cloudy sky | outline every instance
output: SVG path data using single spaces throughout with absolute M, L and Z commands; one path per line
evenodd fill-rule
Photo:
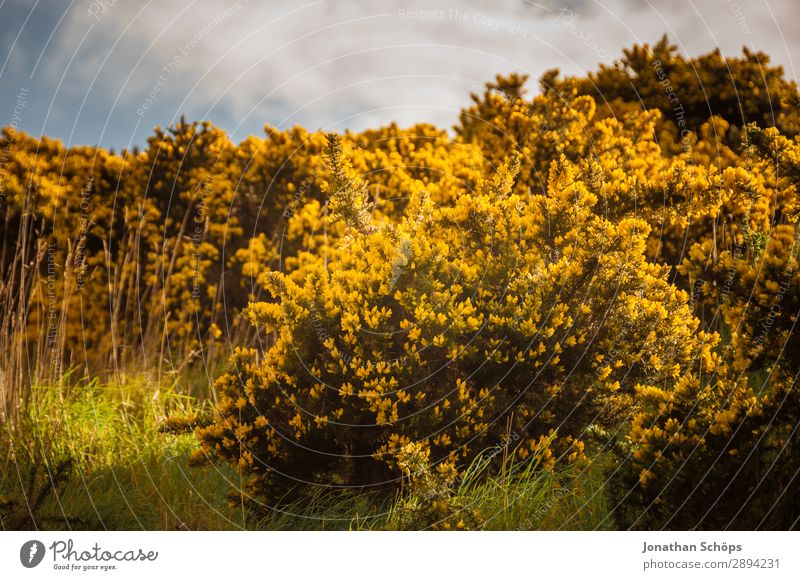
M 48 134 L 71 144 L 98 144 L 118 148 L 143 143 L 154 125 L 167 126 L 183 113 L 190 119 L 208 119 L 227 130 L 235 140 L 262 133 L 265 122 L 280 127 L 302 124 L 312 129 L 357 129 L 397 121 L 404 125 L 423 120 L 450 127 L 472 92 L 499 72 L 522 71 L 535 78 L 554 66 L 567 74 L 581 73 L 616 57 L 625 45 L 655 41 L 666 32 L 685 54 L 697 55 L 719 46 L 726 55 L 737 55 L 745 45 L 769 53 L 793 79 L 798 77 L 793 55 L 800 55 L 800 4 L 795 0 L 435 0 L 149 0 L 0 0 L 0 125 L 14 124 L 34 135 Z

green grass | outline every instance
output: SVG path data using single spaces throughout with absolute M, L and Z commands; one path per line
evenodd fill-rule
M 163 432 L 165 418 L 209 414 L 212 403 L 178 392 L 174 385 L 157 387 L 142 379 L 127 379 L 122 383 L 102 384 L 94 380 L 35 387 L 16 427 L 6 425 L 0 436 L 0 521 L 3 529 L 216 530 L 249 529 L 276 530 L 475 529 L 504 530 L 551 529 L 592 529 L 600 527 L 606 515 L 602 467 L 575 464 L 551 470 L 543 469 L 536 459 L 520 463 L 508 458 L 499 473 L 489 468 L 489 462 L 476 461 L 454 482 L 440 490 L 445 510 L 431 511 L 431 497 L 421 497 L 411 484 L 395 495 L 312 488 L 291 501 L 253 510 L 230 498 L 239 485 L 236 472 L 222 465 L 189 466 L 189 456 L 198 446 L 193 434 Z
M 101 385 L 96 381 L 36 387 L 18 425 L 12 430 L 8 425 L 0 438 L 0 497 L 5 498 L 3 527 L 23 527 L 92 529 L 235 529 L 243 526 L 242 515 L 227 506 L 226 497 L 237 477 L 235 473 L 222 467 L 189 468 L 188 459 L 196 444 L 192 434 L 175 435 L 159 432 L 159 426 L 166 417 L 202 410 L 203 404 L 170 388 L 153 389 L 144 379 L 120 384 Z

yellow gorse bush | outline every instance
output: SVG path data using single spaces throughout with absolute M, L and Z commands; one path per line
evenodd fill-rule
M 665 381 L 679 376 L 699 358 L 703 372 L 714 368 L 716 336 L 701 332 L 682 291 L 666 282 L 667 268 L 647 261 L 645 244 L 651 228 L 641 219 L 606 220 L 592 178 L 562 156 L 552 162 L 545 194 L 521 196 L 514 188 L 523 158 L 516 153 L 471 189 L 463 188 L 450 204 L 437 204 L 426 191 L 414 192 L 398 222 L 366 223 L 365 183 L 350 175 L 338 138 L 330 138 L 328 161 L 332 192 L 329 230 L 341 232 L 329 239 L 330 249 L 303 254 L 304 268 L 287 273 L 265 272 L 261 279 L 272 300 L 251 303 L 245 313 L 265 337 L 275 337 L 266 351 L 242 350 L 236 356 L 235 370 L 218 382 L 220 420 L 198 432 L 205 452 L 237 462 L 256 488 L 282 476 L 309 480 L 327 473 L 334 484 L 359 485 L 391 480 L 397 452 L 407 444 L 425 444 L 434 462 L 467 461 L 501 437 L 508 415 L 524 444 L 516 451 L 523 456 L 535 450 L 541 438 L 557 430 L 564 450 L 575 445 L 589 425 L 616 426 L 629 410 L 637 381 Z
M 792 378 L 778 376 L 766 382 L 758 394 L 743 377 L 718 375 L 708 382 L 695 375 L 686 375 L 670 389 L 652 387 L 639 389 L 642 412 L 637 415 L 630 430 L 631 456 L 615 479 L 612 496 L 618 522 L 626 527 L 645 529 L 718 529 L 791 528 L 797 516 L 796 495 L 792 494 L 794 477 L 799 467 L 796 450 L 796 426 L 798 422 L 798 391 Z

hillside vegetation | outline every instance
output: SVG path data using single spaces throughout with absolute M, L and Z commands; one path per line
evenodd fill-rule
M 462 111 L 454 132 L 424 124 L 336 134 L 270 127 L 236 145 L 210 122 L 184 122 L 154 132 L 143 150 L 115 152 L 4 130 L 0 170 L 2 222 L 0 265 L 0 393 L 4 426 L 0 439 L 0 518 L 4 528 L 227 529 L 627 529 L 788 529 L 798 527 L 800 386 L 798 233 L 800 150 L 797 86 L 763 54 L 682 56 L 665 40 L 627 50 L 617 64 L 575 79 L 547 72 L 532 96 L 522 75 L 499 76 Z

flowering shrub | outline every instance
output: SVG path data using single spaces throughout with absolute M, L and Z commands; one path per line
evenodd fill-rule
M 798 220 L 797 190 L 800 179 L 800 144 L 781 135 L 774 129 L 761 130 L 749 127 L 750 148 L 746 151 L 751 170 L 729 169 L 722 175 L 732 192 L 727 203 L 717 213 L 727 212 L 717 239 L 710 237 L 694 244 L 681 265 L 681 271 L 703 290 L 705 317 L 720 317 L 731 336 L 730 346 L 736 369 L 740 371 L 755 371 L 776 366 L 795 372 L 799 369 L 797 357 L 788 355 L 799 348 L 797 333 L 793 331 L 800 308 L 800 270 L 798 266 Z
M 260 278 L 272 299 L 250 304 L 245 314 L 270 340 L 265 351 L 238 350 L 233 371 L 219 379 L 219 420 L 198 431 L 203 451 L 238 465 L 256 491 L 291 480 L 316 481 L 323 477 L 339 485 L 368 485 L 396 478 L 396 454 L 408 443 L 429 447 L 432 462 L 466 462 L 502 437 L 507 416 L 524 444 L 517 453 L 532 453 L 553 430 L 559 433 L 561 451 L 574 460 L 582 454 L 584 430 L 591 424 L 616 426 L 629 410 L 637 381 L 664 381 L 680 375 L 698 356 L 704 371 L 714 367 L 716 337 L 700 331 L 683 292 L 665 282 L 666 270 L 646 260 L 647 223 L 633 218 L 610 221 L 597 212 L 598 200 L 589 178 L 563 157 L 552 162 L 546 194 L 523 197 L 513 191 L 521 160 L 516 154 L 479 184 L 476 191 L 462 190 L 452 203 L 436 205 L 424 191 L 412 193 L 406 212 L 397 223 L 371 224 L 365 183 L 352 173 L 338 138 L 328 137 L 330 231 L 340 230 L 335 247 L 303 254 L 303 267 L 288 273 L 268 271 Z
M 800 129 L 797 110 L 799 103 L 796 82 L 785 80 L 782 66 L 770 66 L 770 55 L 744 48 L 742 57 L 724 57 L 719 49 L 695 58 L 685 58 L 665 36 L 653 46 L 645 45 L 624 49 L 623 56 L 614 66 L 601 64 L 598 71 L 589 73 L 585 78 L 558 79 L 558 70 L 546 73 L 540 83 L 544 89 L 559 92 L 574 86 L 580 93 L 594 97 L 611 115 L 624 116 L 631 108 L 660 109 L 672 129 L 696 131 L 712 115 L 720 116 L 729 123 L 740 127 L 747 123 L 756 123 L 763 127 L 777 126 L 784 134 L 796 135 Z
M 203 453 L 238 465 L 252 492 L 269 493 L 299 481 L 351 486 L 399 483 L 407 475 L 421 488 L 434 486 L 437 505 L 446 506 L 448 477 L 513 431 L 520 457 L 533 453 L 556 460 L 581 459 L 591 434 L 609 435 L 623 452 L 612 476 L 618 523 L 640 527 L 789 526 L 770 505 L 781 505 L 763 482 L 790 483 L 791 412 L 778 402 L 796 398 L 788 373 L 755 391 L 741 373 L 776 366 L 791 372 L 793 363 L 779 351 L 795 339 L 795 145 L 776 129 L 739 131 L 726 117 L 697 118 L 685 138 L 690 147 L 659 143 L 655 136 L 671 129 L 663 111 L 626 108 L 623 118 L 598 113 L 594 100 L 572 84 L 526 101 L 523 76 L 498 77 L 462 116 L 455 144 L 435 135 L 422 154 L 408 144 L 392 149 L 393 163 L 376 162 L 380 152 L 356 138 L 328 139 L 326 169 L 313 171 L 322 195 L 290 217 L 281 270 L 253 268 L 269 298 L 252 302 L 245 313 L 264 338 L 263 348 L 238 351 L 233 370 L 219 380 L 220 412 L 214 423 L 198 430 Z M 753 480 L 739 474 L 766 461 L 775 468 Z M 748 498 L 760 520 L 730 511 Z M 409 471 L 410 450 L 425 462 L 415 479 Z M 438 172 L 409 173 L 404 166 L 436 167 Z M 728 495 L 700 514 L 722 487 Z M 757 327 L 766 323 L 775 329 L 759 340 Z
M 758 393 L 748 386 L 746 379 L 722 375 L 705 381 L 694 375 L 686 375 L 670 389 L 643 386 L 639 390 L 640 401 L 646 410 L 636 416 L 629 434 L 633 457 L 615 475 L 613 488 L 615 516 L 620 526 L 647 529 L 789 529 L 797 525 L 799 485 L 795 476 L 800 468 L 797 455 L 798 389 L 791 377 L 774 378 Z

